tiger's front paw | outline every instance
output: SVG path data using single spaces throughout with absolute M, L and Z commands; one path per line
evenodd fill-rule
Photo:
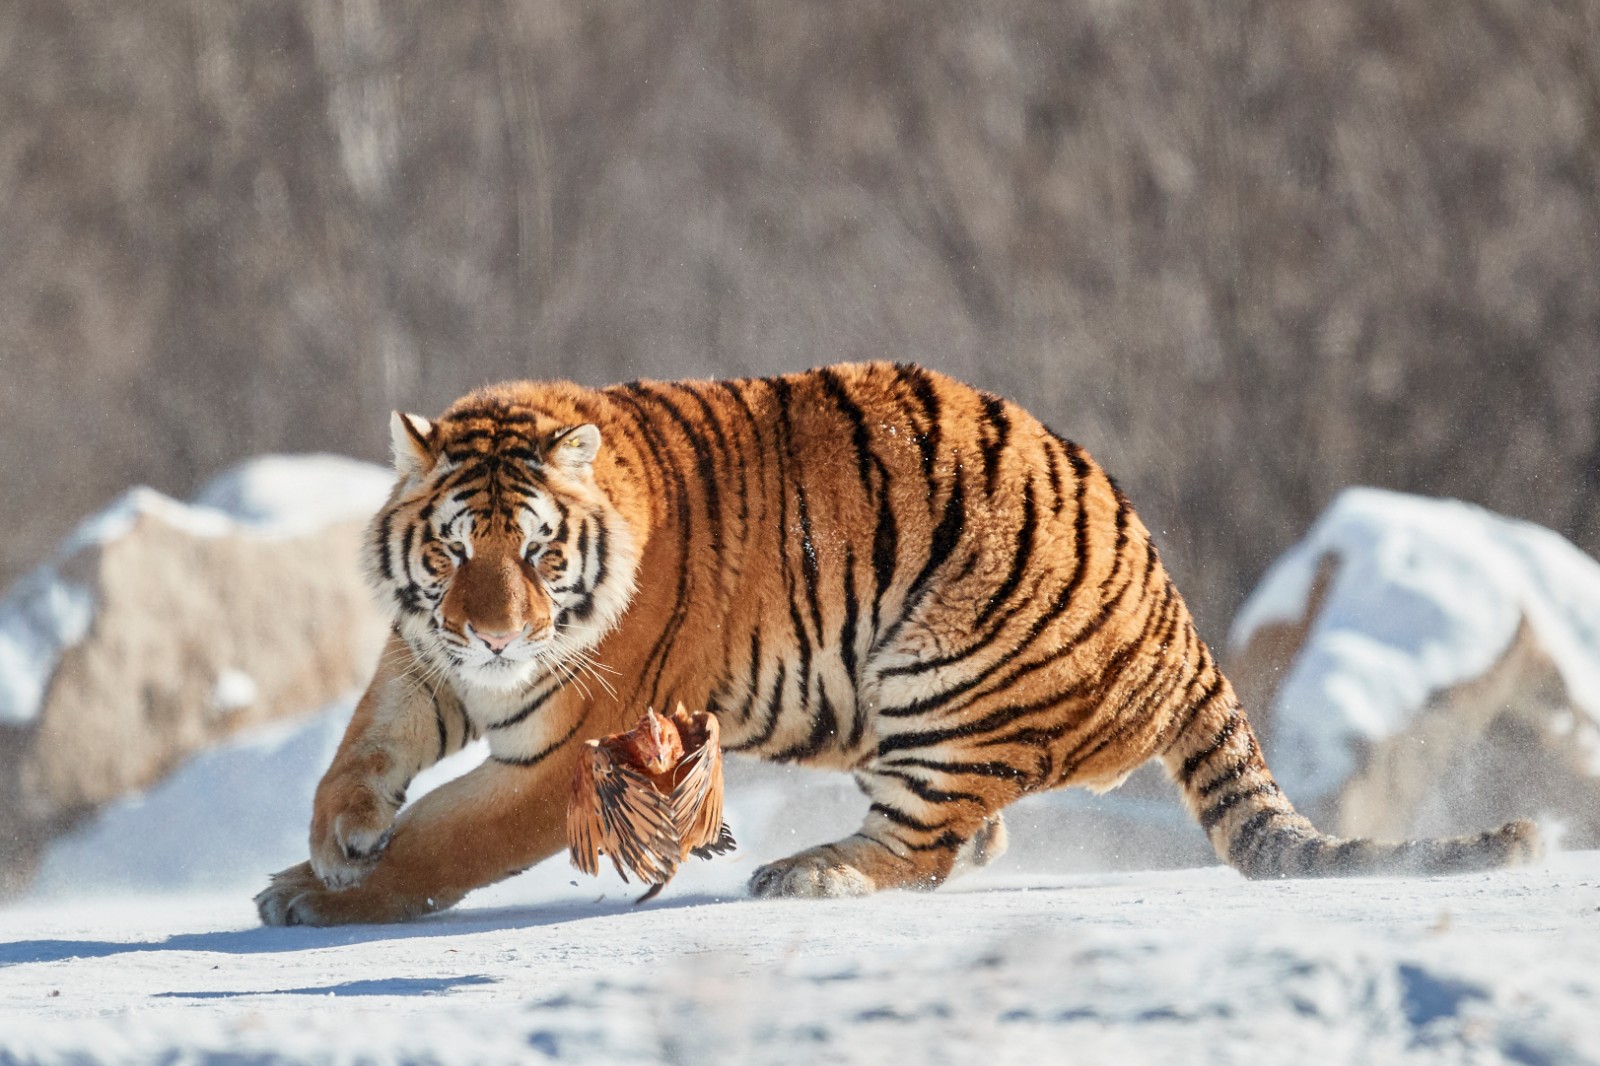
M 377 924 L 404 921 L 437 909 L 430 900 L 414 903 L 400 897 L 360 887 L 337 890 L 328 888 L 309 863 L 302 863 L 273 875 L 267 888 L 254 898 L 262 924 L 272 926 L 328 926 L 346 924 Z
M 326 783 L 318 792 L 311 833 L 310 864 L 317 876 L 329 889 L 342 889 L 358 884 L 371 872 L 391 838 L 395 816 L 400 805 L 395 798 L 380 797 L 364 785 L 342 786 L 337 783 Z

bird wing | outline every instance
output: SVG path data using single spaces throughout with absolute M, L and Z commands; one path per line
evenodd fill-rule
M 704 858 L 730 850 L 734 845 L 733 837 L 723 821 L 723 778 L 719 726 L 716 718 L 707 712 L 688 713 L 680 705 L 673 717 L 684 740 L 686 754 L 680 763 L 672 793 L 673 816 L 684 854 L 692 853 Z
M 577 762 L 567 812 L 568 842 L 573 864 L 586 874 L 598 874 L 598 855 L 608 854 L 625 882 L 629 871 L 646 883 L 661 883 L 673 877 L 681 855 L 672 803 L 667 796 L 658 791 L 641 771 L 626 764 L 604 741 L 588 741 Z

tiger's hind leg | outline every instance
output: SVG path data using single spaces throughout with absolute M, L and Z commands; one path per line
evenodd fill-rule
M 998 809 L 1015 796 L 1008 788 L 1002 795 L 974 792 L 959 776 L 935 770 L 879 767 L 856 772 L 857 780 L 872 802 L 861 830 L 846 839 L 814 847 L 757 869 L 750 882 L 752 895 L 762 898 L 787 897 L 818 898 L 862 896 L 889 889 L 934 889 L 955 874 L 987 865 L 1005 851 L 1006 831 Z

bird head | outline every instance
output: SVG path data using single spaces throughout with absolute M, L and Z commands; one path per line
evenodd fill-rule
M 647 709 L 645 716 L 634 729 L 625 734 L 622 739 L 630 754 L 641 768 L 652 774 L 665 773 L 676 766 L 684 754 L 683 744 L 678 730 L 671 720 L 656 713 L 653 709 Z

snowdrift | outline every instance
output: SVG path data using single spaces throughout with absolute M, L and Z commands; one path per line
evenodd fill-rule
M 1600 565 L 1552 531 L 1455 501 L 1427 499 L 1372 489 L 1351 489 L 1340 495 L 1308 535 L 1273 566 L 1232 627 L 1230 669 L 1260 730 L 1274 774 L 1297 804 L 1345 834 L 1398 836 L 1467 831 L 1511 817 L 1545 813 L 1568 825 L 1586 847 L 1600 846 Z

